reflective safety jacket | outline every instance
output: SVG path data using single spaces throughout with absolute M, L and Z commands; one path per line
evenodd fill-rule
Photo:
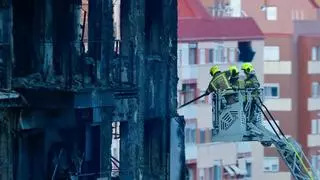
M 260 84 L 255 74 L 253 73 L 252 73 L 248 75 L 245 80 L 245 88 L 259 88 L 260 86 Z
M 243 80 L 238 80 L 238 85 L 239 89 L 243 89 L 241 90 L 245 89 L 245 81 Z
M 226 74 L 223 72 L 224 73 L 219 73 L 214 76 L 210 82 L 208 87 L 207 90 L 209 93 L 216 92 L 218 90 L 232 89 L 231 88 L 231 87 L 230 83 L 227 78 Z
M 245 88 L 256 89 L 258 89 L 260 86 L 260 84 L 255 74 L 256 73 L 252 73 L 248 75 L 247 76 L 245 80 Z M 251 94 L 253 95 L 253 97 L 259 96 L 259 90 L 253 90 Z

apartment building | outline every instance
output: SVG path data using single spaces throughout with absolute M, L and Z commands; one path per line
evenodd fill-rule
M 316 34 L 319 25 L 315 21 L 319 16 L 319 1 L 315 0 L 257 0 L 253 1 L 239 0 L 201 0 L 209 12 L 214 16 L 248 16 L 254 18 L 257 23 L 265 35 L 265 43 L 263 59 L 264 61 L 264 72 L 266 104 L 269 109 L 276 118 L 285 133 L 296 138 L 303 147 L 313 164 L 319 163 L 319 144 L 320 140 L 319 135 L 318 107 L 320 103 L 317 94 L 319 89 L 317 71 L 312 71 L 320 68 L 317 62 L 319 53 L 318 48 L 319 42 Z M 275 167 L 280 162 L 280 171 L 288 171 L 283 161 L 280 161 L 274 148 L 265 148 L 265 164 L 272 163 Z M 278 168 L 276 168 L 270 172 L 278 172 Z M 265 167 L 265 171 L 269 171 L 269 167 Z
M 209 70 L 214 64 L 219 64 L 222 69 L 226 69 L 230 65 L 236 65 L 240 68 L 242 62 L 239 61 L 238 54 L 239 47 L 251 44 L 256 54 L 253 63 L 257 71 L 259 80 L 263 83 L 264 79 L 263 71 L 264 71 L 263 55 L 264 45 L 263 35 L 254 20 L 246 17 L 240 18 L 213 18 L 205 9 L 201 4 L 199 0 L 179 0 L 178 61 L 178 72 L 179 77 L 178 90 L 178 100 L 180 104 L 187 102 L 203 93 L 206 89 L 211 78 L 209 74 Z M 287 179 L 291 176 L 287 173 L 267 174 L 263 173 L 264 167 L 275 168 L 271 161 L 264 164 L 263 147 L 258 143 L 212 143 L 211 128 L 212 130 L 212 114 L 210 97 L 204 97 L 197 102 L 179 110 L 179 114 L 184 115 L 186 122 L 185 134 L 186 150 L 186 156 L 189 172 L 190 179 L 194 180 L 199 179 L 214 179 L 239 178 L 244 177 L 254 179 Z M 242 30 L 238 27 L 245 27 Z
M 301 135 L 298 136 L 303 143 L 304 149 L 306 149 L 310 157 L 310 161 L 314 168 L 318 170 L 318 174 L 320 177 L 320 84 L 319 86 L 320 78 L 320 20 L 316 20 L 312 21 L 296 21 L 294 24 L 294 45 L 296 53 L 296 58 L 300 70 L 299 73 L 299 85 L 298 89 L 299 93 L 299 124 Z M 307 141 L 303 140 L 307 139 Z

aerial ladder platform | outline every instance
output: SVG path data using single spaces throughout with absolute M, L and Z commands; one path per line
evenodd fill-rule
M 299 180 L 320 180 L 316 173 L 315 169 L 311 165 L 308 159 L 304 153 L 299 143 L 294 139 L 290 137 L 286 137 L 274 119 L 274 118 L 263 103 L 263 89 L 244 89 L 234 90 L 234 93 L 230 94 L 230 91 L 226 90 L 217 92 L 212 94 L 212 115 L 213 119 L 212 140 L 214 142 L 235 142 L 258 141 L 264 146 L 266 147 L 274 145 L 281 157 L 284 161 L 289 169 L 294 179 Z M 272 131 L 268 130 L 263 124 L 264 119 L 268 122 L 272 129 Z M 181 106 L 182 107 L 193 102 L 194 100 Z M 253 96 L 253 91 L 256 96 Z M 203 95 L 196 99 L 203 97 Z

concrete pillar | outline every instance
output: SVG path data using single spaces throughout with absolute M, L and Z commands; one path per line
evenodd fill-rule
M 80 0 L 73 0 L 70 5 L 71 7 L 71 17 L 72 31 L 71 38 L 72 58 L 72 73 L 75 74 L 80 74 L 80 69 L 81 63 L 78 61 L 80 61 L 81 49 L 80 51 L 81 43 L 80 41 L 81 37 L 81 13 L 81 9 L 82 1 Z
M 135 180 L 144 179 L 144 132 L 145 110 L 146 105 L 145 102 L 145 71 L 146 66 L 145 59 L 145 36 L 144 32 L 145 28 L 145 0 L 121 0 L 121 29 L 121 36 L 122 42 L 121 51 L 121 55 L 128 56 L 133 59 L 133 70 L 137 78 L 132 81 L 137 82 L 138 90 L 138 98 L 134 100 L 129 101 L 130 112 L 128 113 L 132 117 L 128 117 L 128 133 L 126 142 L 127 150 L 128 152 L 121 151 L 121 153 L 129 153 L 126 162 L 121 162 L 122 166 L 125 163 L 129 170 L 124 169 L 128 174 L 128 179 Z M 121 154 L 120 161 L 123 161 L 122 157 L 127 157 Z M 124 142 L 121 142 L 122 147 Z
M 108 85 L 109 85 L 109 69 L 110 61 L 112 61 L 113 55 L 113 51 L 114 47 L 113 46 L 114 42 L 113 31 L 114 28 L 113 23 L 113 1 L 111 0 L 102 0 L 102 4 L 101 33 L 101 58 L 98 64 L 98 80 L 103 83 L 101 84 Z
M 12 65 L 14 57 L 13 56 L 13 45 L 12 28 L 13 24 L 12 9 L 12 1 L 10 0 L 5 3 L 1 4 L 2 6 L 0 11 L 0 15 L 1 21 L 0 25 L 3 31 L 2 37 L 0 37 L 0 40 L 3 47 L 2 48 L 3 53 L 2 57 L 0 57 L 4 61 L 2 65 L 4 66 L 3 72 L 3 73 L 5 73 L 0 75 L 4 78 L 0 78 L 0 79 L 4 81 L 0 82 L 0 87 L 4 88 L 9 89 L 11 88 L 12 70 Z
M 3 111 L 7 111 L 7 113 L 1 114 L 0 125 L 0 179 L 13 180 L 13 158 L 14 150 L 12 149 L 13 145 L 13 141 L 12 132 L 16 119 L 12 118 L 13 113 L 9 112 L 8 114 L 8 110 L 1 109 L 1 113 L 3 113 Z
M 101 1 L 103 0 L 89 0 L 88 7 L 88 52 L 89 56 L 93 58 L 95 61 L 100 60 L 101 51 L 100 47 L 101 41 L 100 43 L 101 37 L 101 9 L 102 11 L 101 5 Z
M 52 77 L 54 72 L 53 61 L 53 4 L 52 0 L 45 0 L 44 17 L 45 21 L 44 26 L 44 31 L 43 54 L 43 65 L 42 70 L 45 75 L 46 78 L 50 78 Z

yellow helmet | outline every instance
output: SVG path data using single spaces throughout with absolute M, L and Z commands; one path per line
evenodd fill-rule
M 245 73 L 249 73 L 253 71 L 254 69 L 252 64 L 250 63 L 246 63 L 242 64 L 242 65 L 241 69 L 244 70 Z
M 239 71 L 237 67 L 233 65 L 234 66 L 229 66 L 229 70 L 232 75 L 235 76 L 233 75 L 238 75 L 239 73 Z
M 218 65 L 216 65 L 210 68 L 210 72 L 211 76 L 213 76 L 218 72 L 220 72 L 220 69 Z

